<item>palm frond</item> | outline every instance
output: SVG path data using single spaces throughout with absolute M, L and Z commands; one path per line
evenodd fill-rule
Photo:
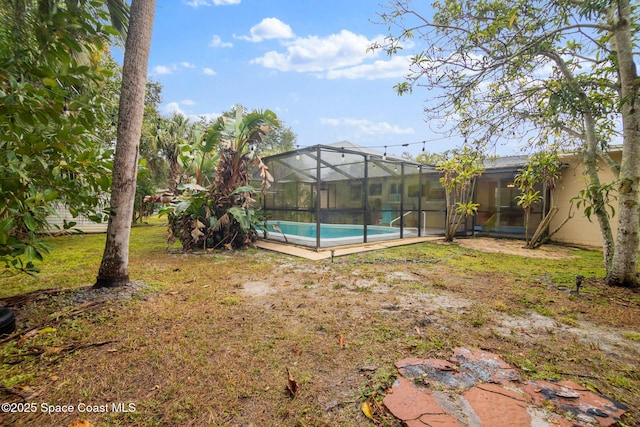
M 113 27 L 120 33 L 122 40 L 126 39 L 126 35 L 128 30 L 129 18 L 129 6 L 125 0 L 107 0 L 106 5 L 110 15 Z
M 224 227 L 228 225 L 230 221 L 229 213 L 228 212 L 224 214 L 216 221 L 216 222 L 213 227 L 213 231 L 217 231 Z

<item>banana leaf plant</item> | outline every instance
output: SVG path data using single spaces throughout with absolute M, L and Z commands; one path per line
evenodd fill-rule
M 270 128 L 280 126 L 275 114 L 271 110 L 247 112 L 239 105 L 235 110 L 233 116 L 222 116 L 207 129 L 205 135 L 205 146 L 218 146 L 218 162 L 213 183 L 207 188 L 193 183 L 182 187 L 184 191 L 177 203 L 170 206 L 162 212 L 169 215 L 170 240 L 178 238 L 184 250 L 215 248 L 237 249 L 247 247 L 257 239 L 256 227 L 261 225 L 254 207 L 256 191 L 266 191 L 273 179 L 266 166 L 259 157 L 254 154 L 263 137 Z M 250 185 L 252 166 L 259 170 L 262 185 L 260 190 Z

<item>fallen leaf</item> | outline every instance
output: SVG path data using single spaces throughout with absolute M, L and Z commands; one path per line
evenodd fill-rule
M 196 240 L 196 241 L 201 237 L 205 236 L 205 234 L 197 228 L 194 228 L 190 233 L 194 240 Z
M 370 419 L 373 420 L 373 415 L 369 403 L 366 401 L 362 403 L 361 408 L 362 411 L 365 416 Z
M 45 334 L 54 333 L 58 330 L 56 328 L 50 327 L 46 327 L 37 331 L 38 334 Z
M 68 346 L 62 346 L 60 347 L 46 347 L 44 352 L 46 353 L 44 354 L 58 354 L 62 352 L 63 351 L 69 350 L 71 348 Z
M 18 345 L 22 345 L 29 339 L 36 335 L 39 332 L 35 329 L 26 333 L 17 343 Z
M 93 424 L 86 420 L 83 420 L 79 419 L 74 421 L 67 427 L 94 427 Z
M 340 334 L 338 335 L 339 339 L 339 344 L 341 347 L 345 347 L 345 345 L 346 345 L 344 340 L 342 334 Z
M 51 381 L 56 381 L 60 378 L 56 375 L 51 375 L 50 378 Z
M 280 286 L 290 286 L 291 284 L 290 282 L 286 281 L 282 283 L 281 282 Z
M 299 389 L 299 384 L 295 381 L 288 368 L 287 369 L 287 382 L 286 389 L 290 394 L 292 398 L 296 395 Z

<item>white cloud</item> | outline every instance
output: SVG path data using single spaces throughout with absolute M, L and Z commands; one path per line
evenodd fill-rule
M 191 0 L 184 2 L 190 6 L 196 8 L 200 6 L 211 6 L 236 5 L 241 3 L 241 0 Z
M 322 72 L 361 64 L 368 57 L 367 50 L 372 41 L 364 36 L 355 34 L 347 30 L 343 30 L 324 38 L 313 36 L 298 38 L 287 44 L 286 52 L 271 51 L 262 56 L 250 62 L 281 71 L 310 72 Z
M 184 104 L 185 100 L 180 102 L 170 102 L 164 105 L 161 109 L 165 115 L 170 116 L 175 114 L 179 114 L 184 116 L 188 118 L 191 122 L 197 122 L 204 118 L 205 120 L 210 121 L 215 119 L 221 115 L 220 113 L 208 113 L 196 114 L 189 111 L 186 111 L 181 108 L 180 104 L 188 105 L 189 104 Z
M 188 106 L 192 106 L 196 104 L 195 101 L 194 101 L 190 99 L 185 99 L 181 101 L 180 100 L 180 104 Z
M 209 44 L 210 47 L 215 47 L 228 48 L 233 46 L 233 44 L 229 42 L 223 42 L 220 36 L 216 35 L 214 35 L 210 43 Z
M 166 104 L 163 109 L 166 114 L 170 115 L 179 114 L 185 116 L 187 115 L 184 112 L 180 107 L 180 106 L 178 102 L 171 102 L 167 104 Z
M 217 75 L 216 71 L 210 68 L 204 68 L 203 71 L 204 74 L 208 76 L 213 76 Z
M 367 50 L 376 40 L 380 40 L 383 36 L 378 36 L 371 39 L 347 30 L 343 30 L 338 33 L 323 37 L 313 36 L 298 38 L 284 44 L 286 50 L 282 51 L 272 50 L 250 62 L 264 67 L 284 72 L 315 73 L 318 78 L 335 79 L 364 79 L 371 80 L 389 78 L 403 78 L 410 70 L 410 56 L 394 56 L 387 60 L 378 59 L 374 61 L 380 51 L 374 52 Z
M 386 61 L 382 60 L 378 60 L 372 63 L 356 65 L 352 67 L 330 70 L 323 76 L 328 79 L 364 79 L 371 80 L 387 78 L 400 78 L 406 76 L 409 70 L 410 64 L 410 57 L 395 56 Z
M 405 135 L 415 134 L 415 130 L 411 127 L 407 128 L 403 128 L 397 125 L 393 125 L 386 122 L 375 122 L 365 119 L 341 118 L 320 118 L 321 123 L 328 126 L 337 127 L 343 127 L 352 128 L 358 135 L 378 135 L 382 134 Z
M 271 17 L 269 18 L 264 18 L 261 22 L 250 29 L 250 36 L 235 36 L 236 38 L 253 42 L 260 42 L 269 39 L 287 39 L 295 37 L 295 35 L 289 25 L 284 23 L 276 18 Z
M 196 67 L 195 65 L 188 62 L 182 62 L 178 64 L 171 64 L 170 66 L 164 65 L 160 65 L 153 67 L 153 71 L 157 74 L 163 75 L 172 74 L 180 68 L 191 69 L 195 69 Z
M 153 69 L 156 74 L 172 74 L 174 70 L 170 67 L 169 67 L 161 65 L 154 67 Z

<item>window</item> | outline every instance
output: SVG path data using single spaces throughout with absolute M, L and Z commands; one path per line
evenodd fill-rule
M 426 197 L 428 194 L 428 188 L 427 184 L 423 184 L 422 187 L 422 192 L 420 195 L 420 186 L 416 184 L 417 185 L 409 185 L 408 188 L 408 196 L 411 197 L 418 197 L 422 194 L 422 197 Z
M 374 184 L 370 184 L 369 187 L 369 195 L 372 196 L 380 196 L 382 193 L 382 183 L 376 183 Z
M 350 190 L 350 200 L 353 201 L 361 201 L 362 199 L 362 186 L 363 185 L 360 184 L 356 185 L 351 185 Z
M 389 193 L 392 194 L 401 194 L 402 192 L 402 184 L 400 183 L 395 183 L 391 184 Z

